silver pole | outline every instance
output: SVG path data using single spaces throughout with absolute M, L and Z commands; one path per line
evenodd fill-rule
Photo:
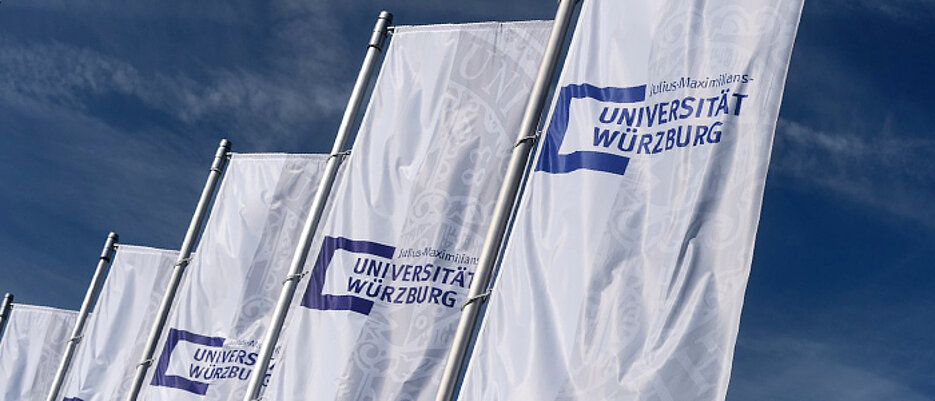
M 50 389 L 47 401 L 54 401 L 58 399 L 66 375 L 71 365 L 76 349 L 84 334 L 84 329 L 93 304 L 95 304 L 106 276 L 105 272 L 112 259 L 119 237 L 116 233 L 110 232 L 106 240 L 90 284 L 78 314 L 71 338 L 67 343 L 65 352 L 60 363 Z
M 260 351 L 243 401 L 252 401 L 258 399 L 266 378 L 273 352 L 281 334 L 282 329 L 305 265 L 313 238 L 321 220 L 324 209 L 335 180 L 342 154 L 360 110 L 362 102 L 387 35 L 387 30 L 392 22 L 392 14 L 386 11 L 381 11 L 374 27 L 363 63 L 349 100 L 333 145 L 331 156 L 327 162 L 325 172 L 313 201 L 290 265 L 289 274 L 285 280 L 269 326 L 263 338 Z
M 9 319 L 14 298 L 13 294 L 9 293 L 6 293 L 3 300 L 2 305 L 0 305 L 0 340 L 2 340 L 5 327 Z
M 436 401 L 451 401 L 460 381 L 466 362 L 466 357 L 478 319 L 481 303 L 473 301 L 484 299 L 501 247 L 534 143 L 535 134 L 538 127 L 540 114 L 546 100 L 550 85 L 577 0 L 560 0 L 550 36 L 531 94 L 526 107 L 517 139 L 499 195 L 492 219 L 468 296 L 468 301 L 464 305 L 452 345 L 449 352 L 439 388 L 436 397 Z
M 206 217 L 208 207 L 215 194 L 217 186 L 228 160 L 231 144 L 227 139 L 222 139 L 217 150 L 204 188 L 187 231 L 180 249 L 178 259 L 176 263 L 166 291 L 161 303 L 157 318 L 152 327 L 144 352 L 125 401 L 136 401 L 142 388 L 148 370 L 152 363 L 156 347 L 165 327 L 169 313 L 185 270 L 189 263 L 194 246 Z

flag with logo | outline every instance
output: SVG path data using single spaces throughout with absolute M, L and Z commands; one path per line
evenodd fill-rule
M 53 308 L 19 304 L 14 304 L 0 344 L 0 401 L 45 401 L 77 318 L 77 312 Z
M 124 399 L 131 383 L 138 362 L 168 283 L 179 252 L 159 249 L 120 244 L 93 311 L 89 317 L 85 332 L 78 346 L 63 387 L 64 401 L 111 401 Z
M 281 359 L 273 369 L 265 400 L 425 400 L 432 399 L 473 273 L 510 153 L 551 26 L 547 21 L 396 27 L 344 175 L 333 192 L 334 210 L 322 228 L 306 268 L 310 273 L 290 315 L 290 327 L 284 332 Z
M 140 399 L 148 401 L 233 400 L 243 397 L 273 308 L 277 300 L 306 217 L 316 191 L 328 157 L 323 155 L 275 154 L 233 154 L 186 278 L 180 288 L 161 343 Z
M 675 0 L 589 0 L 584 2 L 538 153 L 535 159 L 460 391 L 459 401 L 531 400 L 721 400 L 725 398 L 780 102 L 803 0 L 714 0 L 698 2 Z

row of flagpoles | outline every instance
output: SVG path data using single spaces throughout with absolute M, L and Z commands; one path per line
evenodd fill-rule
M 776 120 L 802 0 L 715 0 L 701 5 L 682 1 L 588 0 L 581 11 L 543 132 L 539 127 L 577 1 L 560 0 L 555 20 L 394 27 L 389 12 L 379 14 L 330 155 L 233 154 L 230 142 L 222 139 L 179 252 L 117 244 L 117 234 L 109 235 L 79 313 L 15 304 L 8 295 L 0 312 L 0 395 L 4 401 L 393 400 L 661 399 L 724 400 Z M 387 51 L 369 100 L 364 98 L 385 47 Z M 360 120 L 352 155 L 346 146 Z

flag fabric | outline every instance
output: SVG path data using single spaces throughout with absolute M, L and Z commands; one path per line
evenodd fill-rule
M 120 244 L 106 279 L 77 349 L 71 366 L 66 376 L 62 392 L 64 401 L 119 401 L 125 398 L 144 347 L 178 256 L 178 252 L 160 249 Z
M 290 326 L 284 333 L 280 361 L 274 366 L 264 400 L 432 400 L 468 288 L 523 112 L 552 25 L 547 21 L 396 27 L 344 175 L 333 193 L 334 210 L 320 231 L 306 269 L 311 272 L 300 287 L 305 289 L 290 312 Z
M 52 308 L 19 304 L 14 304 L 11 314 L 0 343 L 0 401 L 45 401 L 77 318 L 77 312 Z
M 306 217 L 324 171 L 328 155 L 262 154 L 233 154 L 188 273 L 181 287 L 140 399 L 149 401 L 238 400 L 244 395 L 272 310 L 277 300 Z
M 459 394 L 460 401 L 534 400 L 707 401 L 725 397 L 782 92 L 803 0 L 714 0 L 698 2 L 675 0 L 589 0 L 584 3 L 559 82 L 547 126 L 525 190 Z

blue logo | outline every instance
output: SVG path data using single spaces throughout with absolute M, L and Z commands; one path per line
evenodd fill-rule
M 591 151 L 575 151 L 568 154 L 559 154 L 559 150 L 564 139 L 569 125 L 569 112 L 572 100 L 589 98 L 603 102 L 625 103 L 638 103 L 645 100 L 646 92 L 646 85 L 623 88 L 610 87 L 601 88 L 586 84 L 568 85 L 560 90 L 548 129 L 543 141 L 541 152 L 535 170 L 555 174 L 567 173 L 582 169 L 606 172 L 623 176 L 629 163 L 628 157 L 601 152 Z
M 209 337 L 182 330 L 171 328 L 168 334 L 168 338 L 166 344 L 158 362 L 151 385 L 176 388 L 200 395 L 205 395 L 209 385 L 208 383 L 190 380 L 180 376 L 172 375 L 167 375 L 171 354 L 172 352 L 180 342 L 188 342 L 209 347 L 222 347 L 224 343 L 225 339 L 220 337 Z
M 348 310 L 365 315 L 369 315 L 374 303 L 374 301 L 351 295 L 338 295 L 322 294 L 327 270 L 337 250 L 344 250 L 352 253 L 369 255 L 387 259 L 391 259 L 396 251 L 395 247 L 368 241 L 356 241 L 341 237 L 329 237 L 324 238 L 319 256 L 311 272 L 310 280 L 301 305 L 311 309 L 322 310 Z

